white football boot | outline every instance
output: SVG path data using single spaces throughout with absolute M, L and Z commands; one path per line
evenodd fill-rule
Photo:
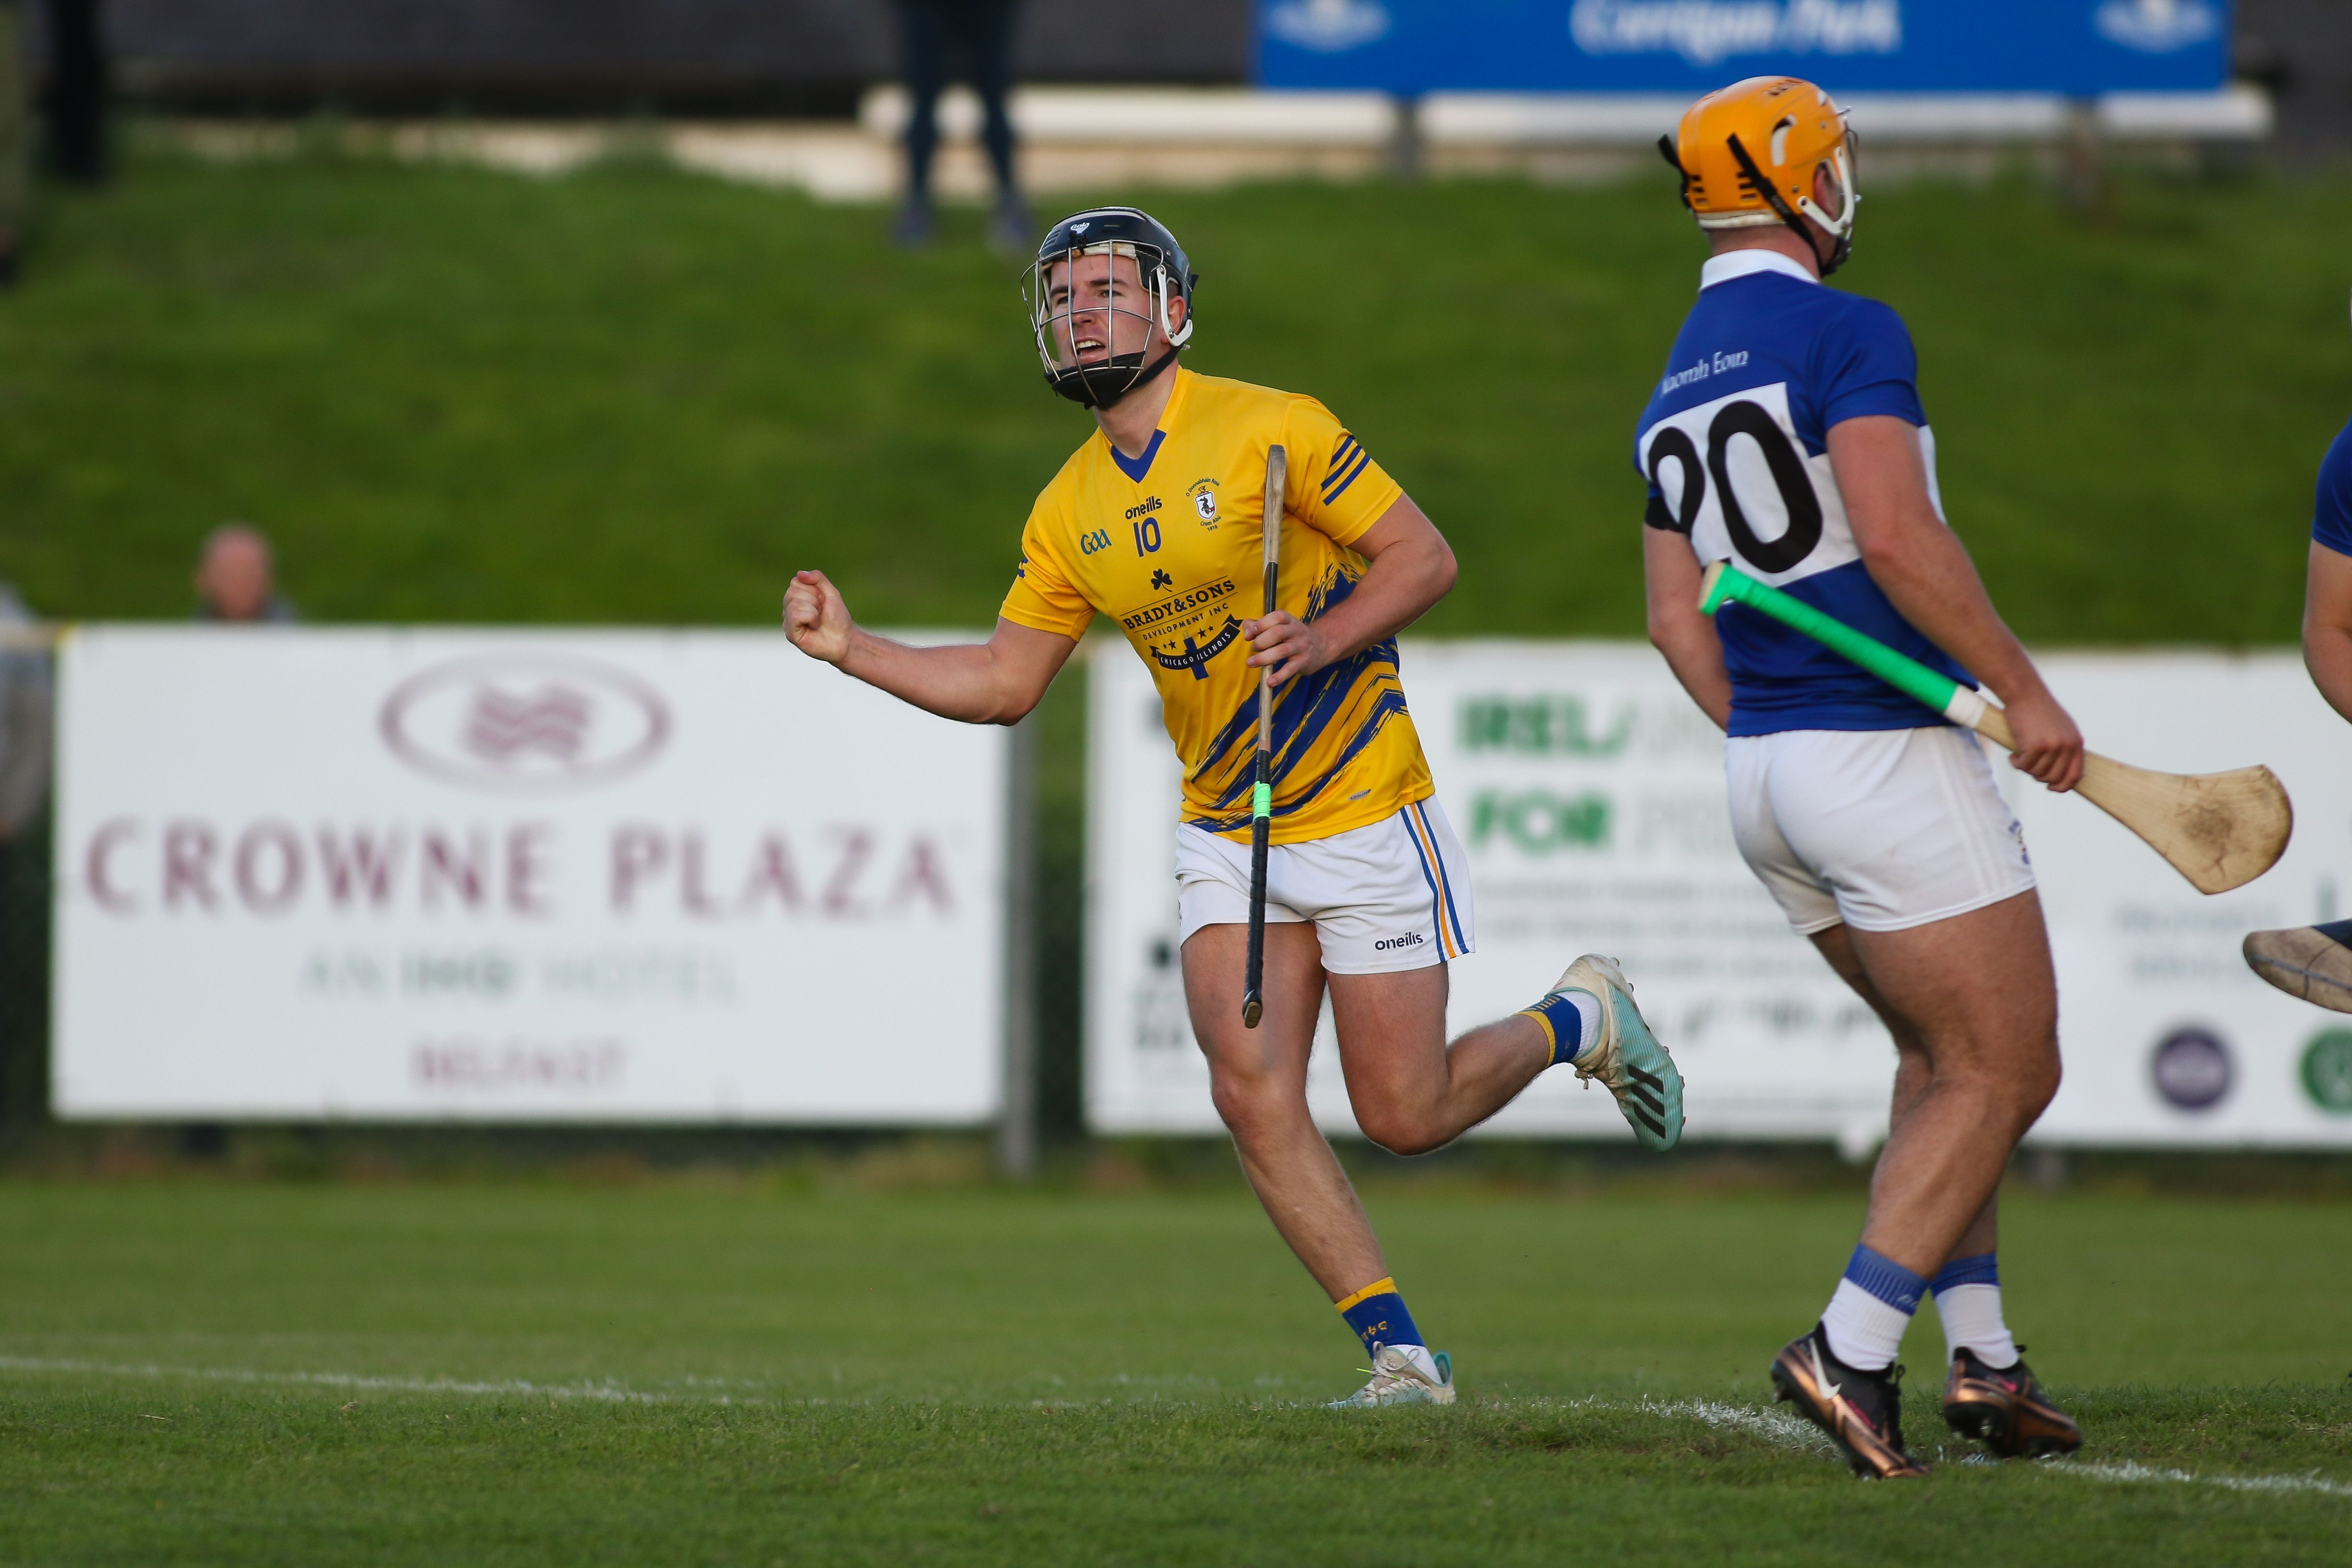
M 1444 1351 L 1431 1352 L 1423 1346 L 1376 1346 L 1370 1382 L 1352 1395 L 1326 1406 L 1334 1410 L 1424 1403 L 1451 1406 L 1457 1396 L 1452 1381 L 1450 1357 Z
M 1578 988 L 1600 998 L 1602 1022 L 1595 1043 L 1571 1063 L 1579 1079 L 1600 1081 L 1615 1097 L 1640 1145 L 1657 1152 L 1674 1148 L 1683 1132 L 1683 1078 L 1669 1055 L 1643 1020 L 1631 996 L 1632 988 L 1614 959 L 1589 954 L 1575 960 L 1552 990 Z

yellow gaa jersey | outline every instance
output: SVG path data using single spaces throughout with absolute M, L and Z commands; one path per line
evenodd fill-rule
M 1280 443 L 1287 456 L 1278 589 L 1280 607 L 1310 622 L 1351 593 L 1366 565 L 1349 548 L 1402 496 L 1400 487 L 1317 400 L 1179 370 L 1161 425 L 1140 458 L 1125 457 L 1098 429 L 1040 495 L 1024 532 L 1022 567 L 1000 613 L 1022 626 L 1079 638 L 1098 611 L 1117 623 L 1150 669 L 1162 700 L 1166 727 L 1184 768 L 1184 820 L 1215 833 L 1248 837 L 1260 680 L 1240 626 L 1263 610 L 1263 516 L 1267 448 Z M 1383 820 L 1433 790 L 1399 680 L 1397 646 L 1391 639 L 1276 689 L 1273 729 L 1273 842 L 1317 840 Z

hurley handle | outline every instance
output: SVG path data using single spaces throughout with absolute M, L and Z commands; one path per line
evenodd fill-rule
M 1713 563 L 1705 571 L 1699 610 L 1711 616 L 1726 602 L 1738 601 L 1811 638 L 1955 723 L 1969 727 L 2012 752 L 2017 747 L 2001 710 L 1987 702 L 1980 694 L 1833 618 L 1815 607 L 1749 576 L 1725 560 Z
M 1252 871 L 1243 1013 L 1245 1028 L 1255 1029 L 1262 1016 L 1265 931 L 1272 803 L 1271 760 L 1273 694 L 1271 664 L 1261 669 L 1252 802 Z M 1268 448 L 1262 522 L 1264 574 L 1263 616 L 1271 616 L 1278 608 L 1278 576 L 1281 529 L 1286 508 L 1286 451 L 1276 444 Z

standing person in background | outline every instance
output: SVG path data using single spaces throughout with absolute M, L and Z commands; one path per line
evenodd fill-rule
M 37 817 L 47 799 L 51 768 L 53 680 L 47 636 L 13 586 L 0 581 L 0 852 Z M 6 891 L 5 880 L 0 880 L 0 904 L 5 904 Z M 5 853 L 0 853 L 0 879 L 5 879 Z
M 898 0 L 903 71 L 911 108 L 906 133 L 907 190 L 893 237 L 909 249 L 928 243 L 935 225 L 930 175 L 939 141 L 937 102 L 948 80 L 950 49 L 962 51 L 985 113 L 982 138 L 996 180 L 997 205 L 988 231 L 991 246 L 1010 255 L 1027 251 L 1034 236 L 1020 191 L 1014 167 L 1014 138 L 1006 104 L 1011 82 L 1011 45 L 1019 0 Z
M 22 10 L 18 0 L 0 0 L 0 288 L 12 287 L 19 277 L 20 258 L 29 211 L 31 175 L 31 125 L 28 80 Z
M 47 0 L 47 30 L 50 47 L 50 75 L 46 100 L 48 156 L 55 172 L 73 183 L 93 185 L 104 183 L 110 172 L 105 131 L 109 81 L 98 0 Z
M 53 681 L 48 636 L 10 585 L 0 582 L 0 1124 L 18 1120 L 37 1098 L 28 1064 L 42 1048 L 40 999 L 47 985 L 47 881 L 40 863 L 45 848 L 32 830 L 40 818 L 48 793 L 53 755 Z
M 272 553 L 266 538 L 249 524 L 231 523 L 215 529 L 205 540 L 194 580 L 199 598 L 198 619 L 229 622 L 289 622 L 299 619 L 295 611 L 276 591 Z

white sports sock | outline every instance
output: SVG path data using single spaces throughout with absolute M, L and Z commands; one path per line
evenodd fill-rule
M 1996 1284 L 1969 1283 L 1948 1287 L 1935 1296 L 1948 1346 L 1947 1362 L 1955 1359 L 1962 1347 L 1971 1350 L 1989 1367 L 2000 1371 L 2016 1364 L 2020 1354 L 2003 1316 L 2000 1287 Z
M 1416 1369 L 1433 1384 L 1439 1381 L 1436 1365 L 1433 1355 L 1425 1346 L 1418 1344 L 1390 1346 L 1402 1352 L 1409 1357 Z
M 1842 1279 L 1821 1319 L 1832 1354 L 1842 1363 L 1863 1371 L 1882 1371 L 1895 1361 L 1912 1315 L 1880 1299 L 1850 1279 Z
M 1597 1041 L 1602 1026 L 1602 1012 L 1601 1001 L 1590 993 L 1579 988 L 1571 988 L 1559 994 L 1562 999 L 1574 1006 L 1580 1019 L 1579 1039 L 1575 1054 L 1579 1057 L 1591 1049 Z

